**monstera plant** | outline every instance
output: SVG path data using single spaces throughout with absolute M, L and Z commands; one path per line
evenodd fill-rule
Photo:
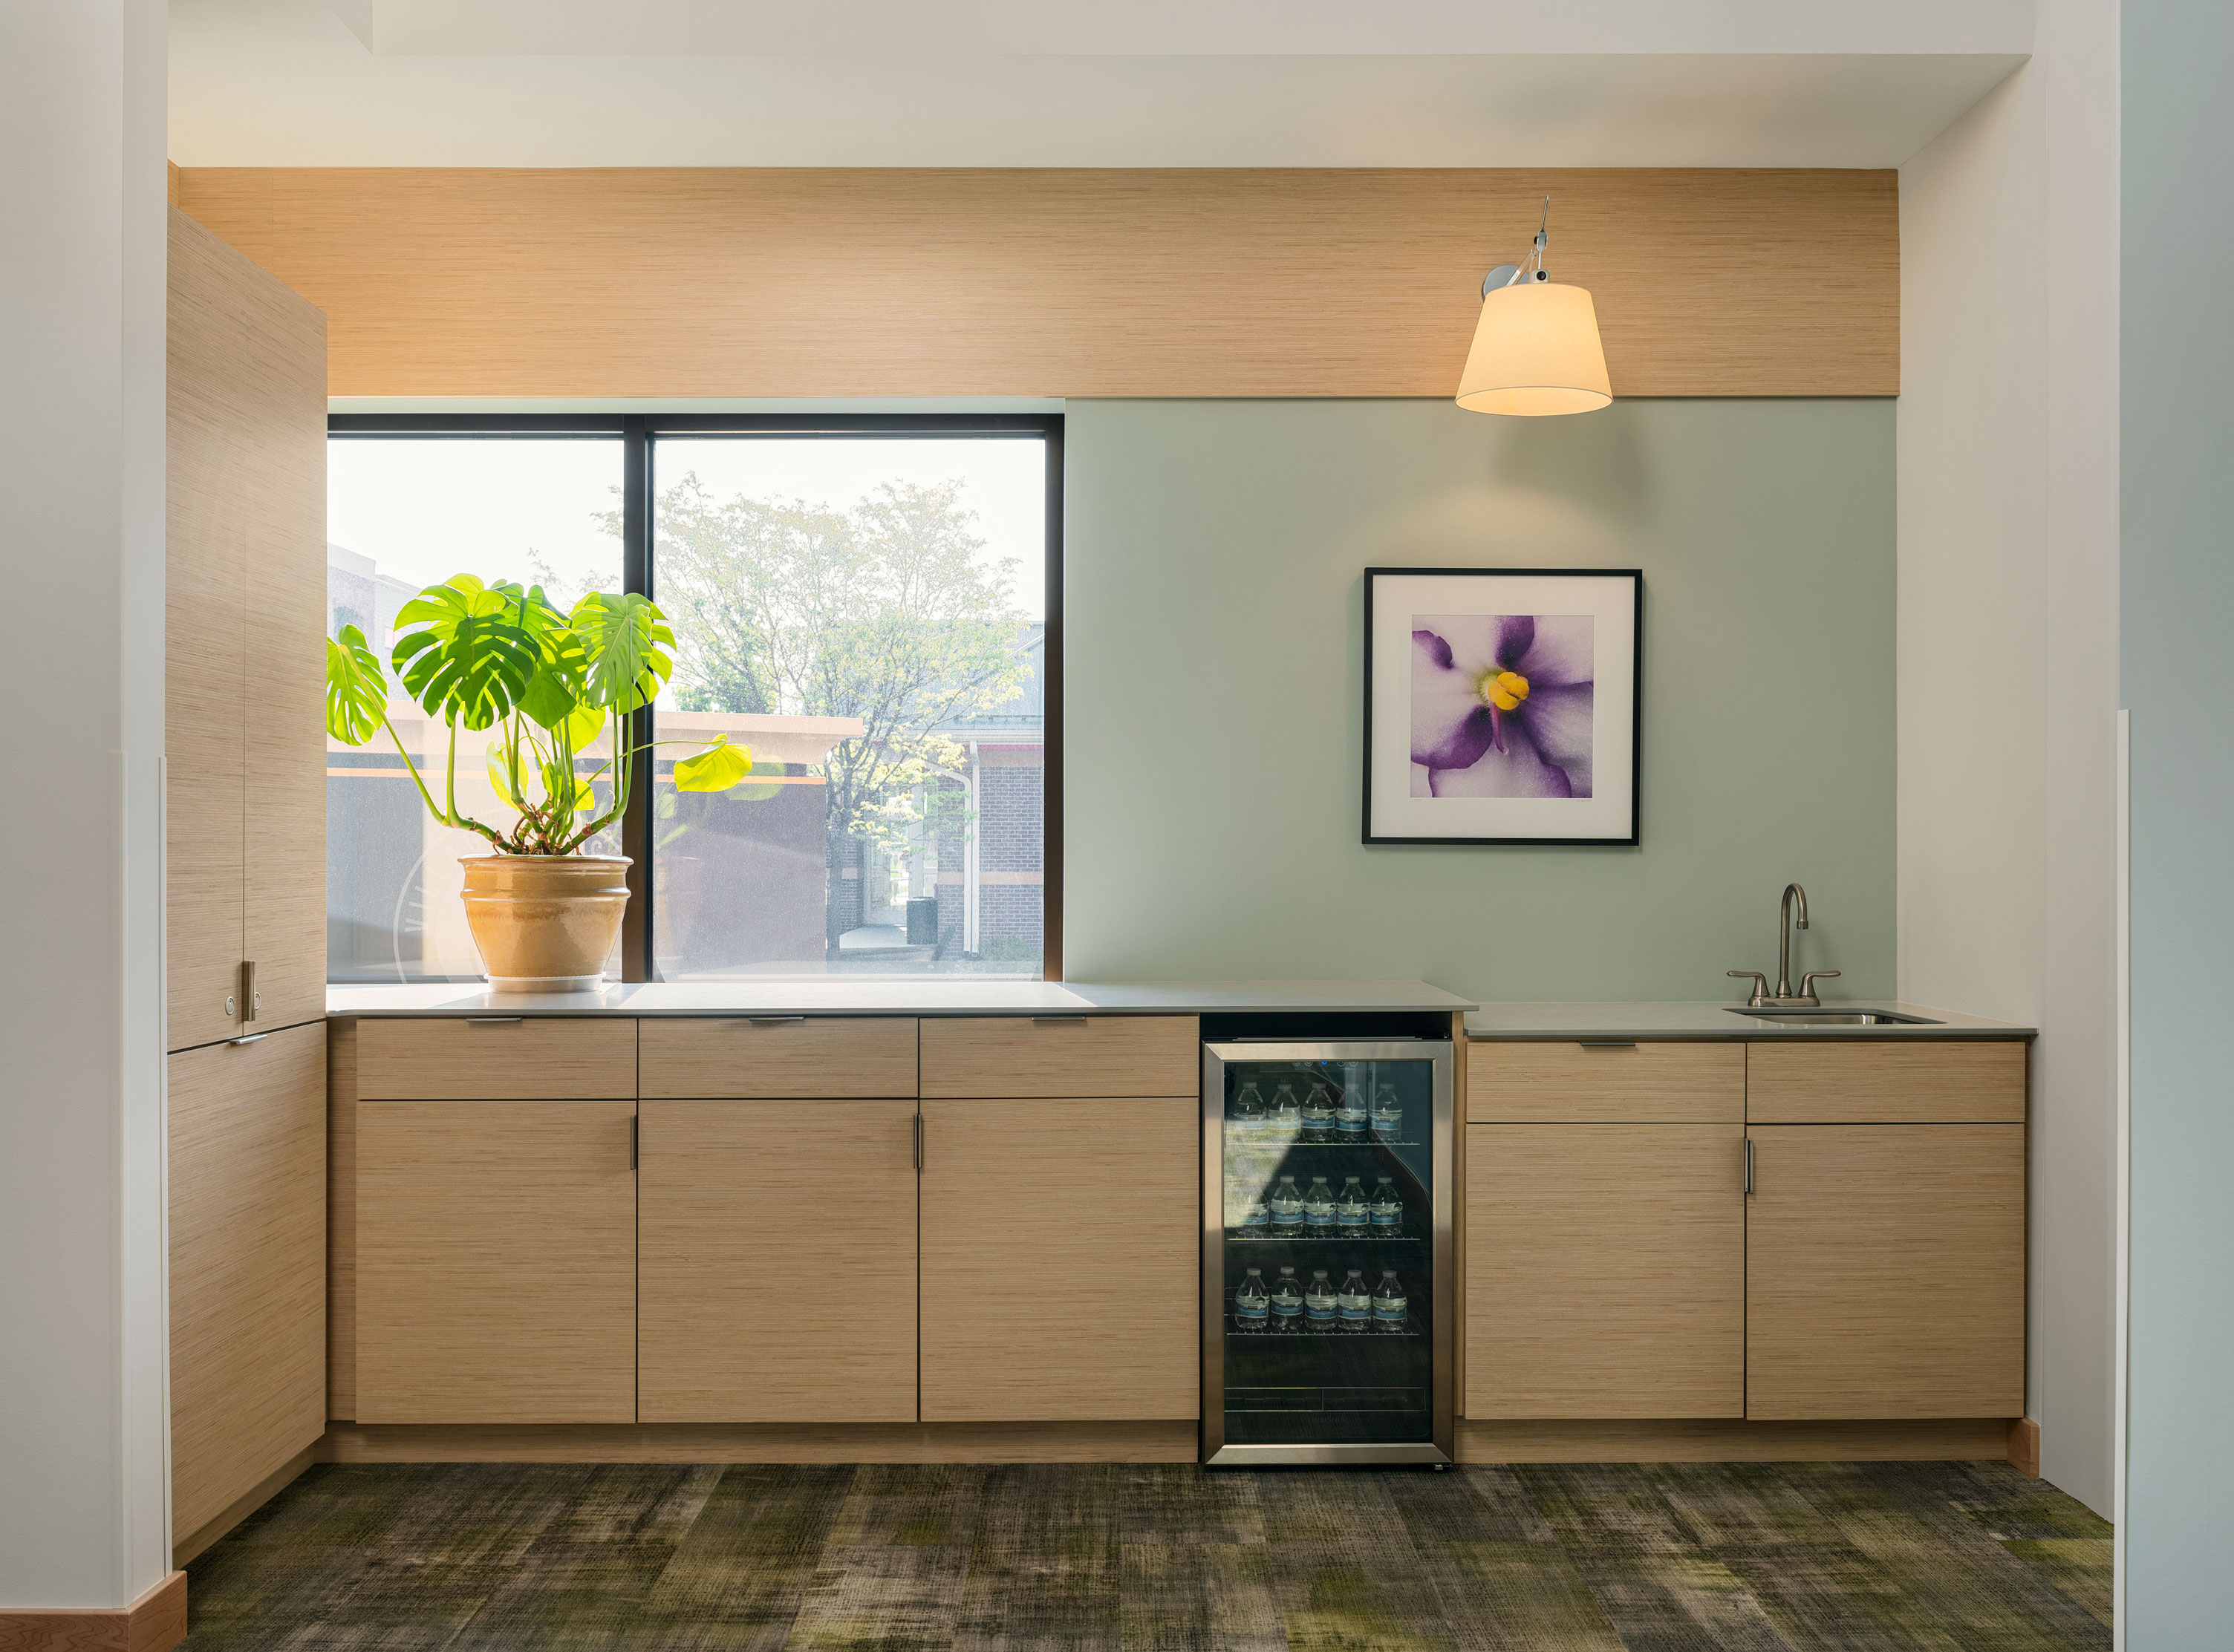
M 626 858 L 583 855 L 582 846 L 625 813 L 636 757 L 651 743 L 638 741 L 631 714 L 651 704 L 671 673 L 673 635 L 657 607 L 641 594 L 591 592 L 563 611 L 538 588 L 461 575 L 421 591 L 399 611 L 390 664 L 405 695 L 448 730 L 440 801 L 390 721 L 389 670 L 356 625 L 344 625 L 327 643 L 327 723 L 334 739 L 360 748 L 386 730 L 435 821 L 486 837 L 495 853 L 465 859 L 467 915 L 494 988 L 513 990 L 571 990 L 597 986 L 627 902 Z M 722 736 L 713 741 L 659 742 L 702 748 L 675 764 L 673 780 L 681 791 L 722 792 L 752 773 L 751 754 Z M 459 731 L 488 735 L 482 759 L 494 794 L 515 816 L 508 830 L 475 818 L 458 806 Z M 610 728 L 606 756 L 597 761 L 591 748 Z

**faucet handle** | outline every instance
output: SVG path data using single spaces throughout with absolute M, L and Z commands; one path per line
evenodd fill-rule
M 1799 996 L 1804 1002 L 1820 1002 L 1813 989 L 1813 983 L 1819 979 L 1838 977 L 1842 971 L 1833 970 L 1806 972 L 1803 976 Z
M 1749 1007 L 1759 1007 L 1770 1002 L 1771 996 L 1767 980 L 1765 975 L 1759 971 L 1731 970 L 1725 973 L 1734 978 L 1750 978 L 1756 983 L 1756 990 L 1747 1001 Z

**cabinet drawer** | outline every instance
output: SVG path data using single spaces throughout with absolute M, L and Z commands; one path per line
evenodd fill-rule
M 1750 1045 L 1747 1078 L 1747 1119 L 1756 1123 L 2013 1123 L 2025 1120 L 2027 1049 L 2022 1041 L 1916 1042 L 1854 1041 L 1800 1047 L 1760 1043 Z
M 639 1093 L 645 1097 L 676 1099 L 912 1099 L 917 1092 L 917 1022 L 903 1018 L 802 1017 L 740 1018 L 647 1019 L 639 1024 Z
M 1477 1041 L 1467 1048 L 1467 1119 L 1470 1123 L 1738 1123 L 1745 1118 L 1745 1046 L 1734 1042 L 1640 1042 L 1630 1045 Z
M 363 1100 L 473 1100 L 532 1098 L 557 1100 L 634 1099 L 637 1076 L 637 1022 L 630 1018 L 363 1019 L 357 1025 L 357 1095 Z
M 921 1094 L 926 1097 L 965 1099 L 1133 1097 L 1180 1097 L 1200 1094 L 1199 1023 L 1194 1017 L 1135 1016 L 1018 1017 L 924 1019 L 920 1024 Z

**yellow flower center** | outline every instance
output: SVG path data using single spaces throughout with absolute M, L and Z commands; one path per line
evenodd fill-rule
M 1493 674 L 1485 674 L 1478 685 L 1478 693 L 1483 702 L 1501 712 L 1513 712 L 1530 695 L 1530 684 L 1525 678 L 1510 671 L 1502 671 Z

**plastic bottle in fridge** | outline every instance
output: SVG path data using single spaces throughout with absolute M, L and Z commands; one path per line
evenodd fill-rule
M 1282 1175 L 1271 1200 L 1271 1224 L 1273 1231 L 1290 1235 L 1300 1233 L 1304 1227 L 1304 1199 L 1293 1175 Z
M 1231 1116 L 1234 1130 L 1242 1135 L 1251 1136 L 1260 1133 L 1265 1122 L 1265 1106 L 1255 1080 L 1247 1080 L 1241 1084 L 1234 1103 Z
M 1269 1328 L 1270 1300 L 1257 1268 L 1249 1268 L 1235 1295 L 1235 1317 L 1238 1329 L 1245 1332 L 1259 1332 Z
M 1391 1176 L 1379 1177 L 1370 1205 L 1370 1225 L 1375 1235 L 1392 1236 L 1398 1234 L 1401 1230 L 1403 1205 Z
M 1372 1298 L 1362 1270 L 1351 1268 L 1336 1294 L 1338 1327 L 1344 1331 L 1362 1332 L 1369 1329 L 1372 1322 Z
M 1348 1177 L 1336 1205 L 1336 1224 L 1339 1236 L 1347 1238 L 1366 1237 L 1370 1230 L 1370 1206 L 1360 1177 Z
M 1313 1177 L 1310 1188 L 1304 1199 L 1304 1221 L 1307 1231 L 1316 1236 L 1330 1236 L 1336 1228 L 1336 1210 L 1335 1198 L 1327 1177 Z
M 1277 1090 L 1270 1109 L 1268 1131 L 1291 1137 L 1299 1132 L 1302 1122 L 1301 1110 L 1291 1084 L 1283 1082 Z
M 1292 1266 L 1281 1266 L 1270 1297 L 1271 1316 L 1273 1329 L 1291 1331 L 1300 1328 L 1303 1320 L 1305 1305 L 1303 1293 Z
M 1399 1137 L 1401 1115 L 1401 1109 L 1398 1091 L 1395 1084 L 1385 1082 L 1377 1087 L 1371 1107 L 1370 1123 L 1384 1140 L 1395 1140 Z
M 1324 1332 L 1335 1329 L 1337 1322 L 1336 1294 L 1326 1270 L 1316 1270 L 1304 1292 L 1304 1306 L 1307 1328 L 1312 1330 Z
M 1308 1081 L 1303 1106 L 1303 1139 L 1313 1142 L 1329 1142 L 1336 1138 L 1336 1102 L 1330 1088 L 1323 1081 Z
M 1372 1322 L 1376 1331 L 1400 1332 L 1406 1329 L 1408 1300 L 1404 1289 L 1393 1270 L 1383 1270 L 1380 1282 L 1372 1293 L 1371 1305 Z

